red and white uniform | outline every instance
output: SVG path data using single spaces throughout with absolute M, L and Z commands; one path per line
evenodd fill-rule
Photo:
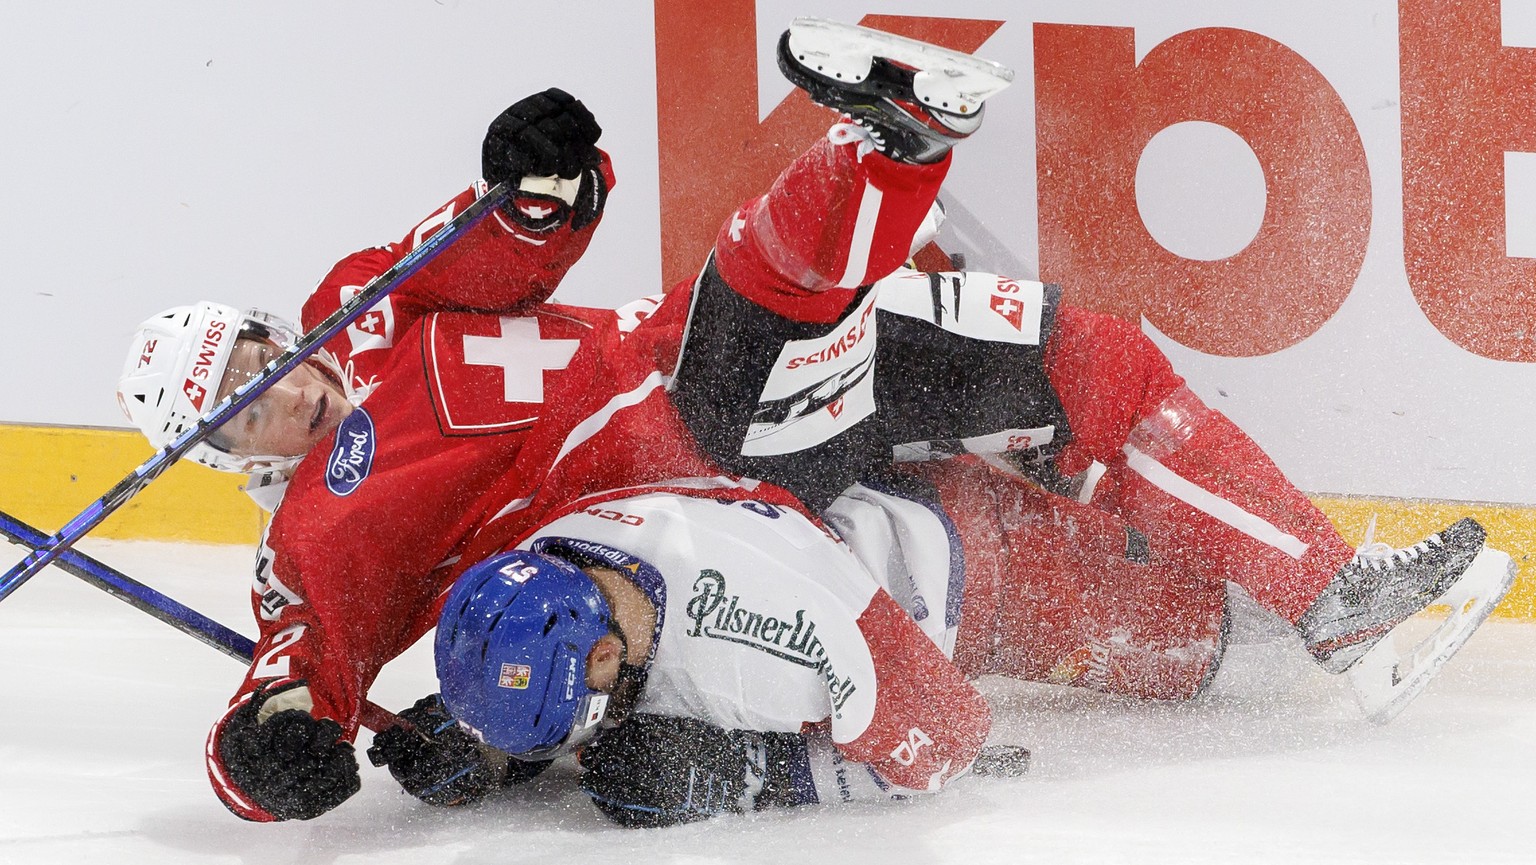
M 565 227 L 530 237 L 496 214 L 485 220 L 327 346 L 348 376 L 349 389 L 366 396 L 334 433 L 296 466 L 270 522 L 259 556 L 252 603 L 260 628 L 254 662 L 231 702 L 231 712 L 264 680 L 306 679 L 314 702 L 313 715 L 336 720 L 349 738 L 356 734 L 362 702 L 383 664 L 397 656 L 435 624 L 432 602 L 451 582 L 447 568 L 482 515 L 475 509 L 491 483 L 514 473 L 521 447 L 547 410 L 546 401 L 589 381 L 594 373 L 577 347 L 589 346 L 593 357 L 611 351 L 621 337 L 616 311 L 545 303 L 561 276 L 586 247 L 593 225 L 575 233 Z M 308 329 L 485 190 L 479 183 L 434 213 L 400 243 L 348 256 L 321 282 L 303 311 Z M 222 719 L 210 734 L 209 771 L 217 793 L 238 815 L 255 820 L 272 819 L 230 783 L 217 758 Z
M 864 161 L 823 142 L 783 175 L 770 193 L 740 209 L 721 232 L 711 265 L 689 292 L 674 291 L 603 373 L 610 385 L 563 406 L 571 416 L 544 426 L 525 452 L 549 470 L 538 487 L 529 471 L 497 487 L 505 504 L 467 550 L 462 568 L 537 533 L 573 499 L 631 494 L 638 487 L 715 473 L 768 479 L 807 499 L 799 484 L 808 477 L 817 494 L 846 489 L 848 473 L 920 454 L 926 461 L 910 468 L 934 484 L 957 529 L 966 581 L 953 662 L 921 698 L 934 704 L 891 709 L 895 720 L 973 699 L 963 674 L 997 673 L 1161 699 L 1188 698 L 1204 687 L 1220 658 L 1227 578 L 1292 622 L 1353 553 L 1329 523 L 1237 427 L 1199 402 L 1136 326 L 1052 300 L 1052 288 L 993 277 L 897 278 L 866 291 L 855 287 L 894 268 L 904 248 L 890 241 L 926 211 L 943 168 Z M 1024 396 L 1050 398 L 1034 409 L 1011 406 L 1022 394 L 975 385 L 988 370 L 940 364 L 903 394 L 880 380 L 907 357 L 948 358 L 955 339 L 999 346 L 998 363 L 1017 356 L 1041 382 Z M 1043 492 L 976 460 L 1045 445 L 1063 475 L 1079 475 L 1081 500 Z M 946 779 L 985 737 L 985 716 L 960 714 L 951 731 L 920 730 L 950 765 L 920 764 L 926 779 Z M 871 658 L 910 649 L 913 617 L 871 616 L 859 630 Z M 1010 425 L 970 430 L 967 400 L 1000 401 Z M 1128 556 L 1131 529 L 1150 538 L 1150 561 Z M 690 392 L 682 383 L 691 355 L 706 385 Z M 698 712 L 723 722 L 745 723 L 711 701 Z M 903 348 L 882 366 L 876 335 Z M 894 719 L 876 739 L 893 750 Z M 676 331 L 690 327 L 679 363 Z M 910 773 L 891 783 L 925 789 Z M 947 432 L 942 425 L 952 415 L 968 421 Z M 821 469 L 838 480 L 815 489 Z M 872 747 L 850 760 L 891 754 Z M 699 419 L 727 418 L 712 432 Z M 847 533 L 857 547 L 868 528 Z M 797 201 L 812 201 L 819 210 L 796 210 Z
M 519 540 L 553 510 L 579 496 L 667 479 L 722 473 L 772 481 L 819 511 L 854 481 L 899 459 L 943 459 L 956 452 L 1042 454 L 1081 486 L 1077 499 L 1147 535 L 1153 564 L 1181 574 L 1204 592 L 1229 580 L 1292 623 L 1354 553 L 1329 522 L 1238 427 L 1199 400 L 1136 325 L 1060 302 L 1057 288 L 983 274 L 893 274 L 868 290 L 854 287 L 895 271 L 949 164 L 906 166 L 823 141 L 793 163 L 765 196 L 747 203 L 723 227 L 702 278 L 675 291 L 603 366 L 600 384 L 560 406 L 562 418 L 544 425 L 523 452 L 545 472 L 541 488 L 532 469 L 496 485 L 502 507 L 466 553 L 465 567 Z
M 950 430 L 921 424 L 986 392 L 1007 400 L 1008 388 L 947 389 L 940 368 L 926 369 L 928 387 L 890 387 L 889 368 L 945 334 L 941 287 L 933 285 L 933 326 L 909 309 L 891 310 L 868 285 L 899 267 L 949 165 L 906 166 L 824 140 L 795 161 L 766 195 L 743 206 L 723 227 L 704 278 L 673 293 L 622 342 L 616 313 L 541 304 L 586 240 L 579 233 L 524 250 L 492 219 L 422 274 L 431 290 L 400 289 L 386 316 L 364 322 L 329 346 L 356 386 L 375 386 L 353 423 L 301 464 L 272 525 L 257 590 L 263 637 L 242 695 L 263 677 L 304 677 L 316 691 L 316 711 L 355 733 L 359 703 L 380 667 L 434 623 L 433 600 L 458 571 L 521 540 L 581 496 L 675 479 L 727 475 L 767 478 L 821 509 L 864 470 L 891 463 L 895 447 L 939 439 L 1012 444 L 1048 426 L 1060 467 L 1099 476 L 1089 510 L 1123 519 L 1152 538 L 1154 562 L 1195 577 L 1195 601 L 1170 590 L 1168 621 L 1187 611 L 1204 628 L 1209 587 L 1230 576 L 1292 620 L 1350 553 L 1331 527 L 1232 424 L 1191 399 L 1155 348 L 1132 327 L 1062 305 L 1049 325 L 1031 329 L 1006 297 L 993 312 L 1019 318 L 1018 336 L 991 343 L 1025 358 L 1005 366 L 1048 377 L 1050 398 L 1037 419 L 1028 405 L 1001 427 Z M 317 291 L 317 311 L 326 311 L 407 247 L 346 261 Z M 884 633 L 909 633 L 914 619 L 875 593 L 865 641 L 875 656 L 885 655 Z M 909 772 L 893 782 L 917 790 L 957 772 L 978 731 L 961 724 L 943 772 Z M 998 532 L 1029 532 L 1000 511 L 994 522 L 978 517 L 965 547 L 996 542 Z M 1084 562 L 1062 562 L 1063 587 L 1082 582 Z M 977 642 L 975 664 L 1005 663 Z M 934 472 L 963 474 L 964 462 L 940 460 Z M 995 610 L 1011 610 L 1007 584 L 998 584 Z M 905 348 L 876 369 L 881 344 Z M 1094 685 L 1088 672 L 1074 678 L 1069 664 L 1056 678 Z M 949 668 L 944 681 L 967 693 L 960 671 Z M 518 290 L 520 267 L 529 269 L 528 291 Z
M 810 781 L 823 803 L 938 790 L 969 769 L 991 729 L 988 708 L 970 680 L 987 673 L 1158 699 L 1190 698 L 1209 681 L 1221 658 L 1225 604 L 1223 586 L 1201 586 L 1175 572 L 1127 558 L 1127 527 L 1107 513 L 1054 496 L 967 456 L 913 467 L 939 488 L 945 508 L 875 485 L 854 484 L 826 510 L 825 526 L 771 485 L 698 478 L 590 496 L 571 504 L 518 546 L 609 563 L 647 593 L 658 611 L 657 638 L 636 712 L 696 718 L 726 728 L 810 734 Z

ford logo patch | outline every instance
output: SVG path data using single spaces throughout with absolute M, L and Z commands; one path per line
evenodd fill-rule
M 376 445 L 374 424 L 366 410 L 357 407 L 338 425 L 333 449 L 329 457 L 326 473 L 326 483 L 329 490 L 337 496 L 347 496 L 357 489 L 370 473 Z

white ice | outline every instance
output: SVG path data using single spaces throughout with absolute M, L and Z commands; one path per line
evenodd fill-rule
M 432 809 L 400 793 L 386 773 L 365 765 L 362 792 L 333 812 L 309 823 L 246 825 L 225 811 L 209 792 L 201 758 L 205 734 L 240 678 L 240 664 L 63 573 L 49 569 L 0 606 L 0 863 L 247 863 L 650 863 L 1054 863 L 1480 863 L 1536 861 L 1536 845 L 1527 826 L 1536 791 L 1536 624 L 1491 621 L 1400 718 L 1383 728 L 1362 721 L 1342 681 L 1311 668 L 1295 645 L 1258 622 L 1240 633 L 1213 693 L 1189 705 L 1146 705 L 1063 689 L 988 681 L 996 718 L 994 739 L 1030 745 L 1034 767 L 1020 779 L 965 778 L 938 798 L 877 806 L 825 806 L 734 817 L 669 830 L 631 831 L 610 827 L 573 788 L 574 771 L 559 765 L 541 781 L 463 810 Z M 249 549 L 87 540 L 82 549 L 239 631 L 253 634 L 246 594 Z M 433 689 L 429 654 L 419 645 L 385 672 L 371 697 L 394 709 Z M 0 544 L 1 565 L 21 557 L 21 549 Z

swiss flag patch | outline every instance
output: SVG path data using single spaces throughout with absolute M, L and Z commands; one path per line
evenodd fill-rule
M 566 370 L 575 355 L 588 325 L 559 316 L 497 317 L 465 313 L 435 313 L 425 333 L 430 391 L 444 435 L 480 435 L 526 427 L 538 419 L 546 394 L 545 380 Z M 551 378 L 551 392 L 559 393 L 558 378 Z
M 200 413 L 203 409 L 203 405 L 207 395 L 207 389 L 189 379 L 184 381 L 183 392 L 195 409 Z
M 555 208 L 534 202 L 519 202 L 517 206 L 519 210 L 528 216 L 536 220 L 541 220 L 547 218 L 555 212 Z
M 353 325 L 359 331 L 375 336 L 382 336 L 385 332 L 385 316 L 377 310 L 370 310 L 355 321 Z
M 990 308 L 1001 316 L 1016 330 L 1022 331 L 1023 304 L 1016 298 L 1011 296 L 993 294 L 990 298 Z

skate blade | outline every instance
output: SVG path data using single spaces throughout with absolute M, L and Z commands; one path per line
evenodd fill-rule
M 1450 605 L 1450 612 L 1431 632 L 1404 650 L 1394 638 L 1416 622 L 1412 618 L 1387 635 L 1352 667 L 1347 673 L 1358 702 L 1367 718 L 1375 723 L 1384 724 L 1394 717 L 1426 687 L 1428 683 L 1486 619 L 1512 587 L 1517 569 L 1511 557 L 1502 551 L 1486 547 L 1473 559 L 1466 572 L 1434 603 Z
M 961 115 L 975 114 L 986 99 L 1007 87 L 1015 79 L 1013 70 L 998 63 L 881 31 L 824 19 L 801 17 L 794 20 L 789 29 L 789 49 L 798 61 L 826 78 L 859 83 L 869 76 L 874 57 L 881 57 L 915 69 L 913 88 L 916 97 L 926 106 Z

